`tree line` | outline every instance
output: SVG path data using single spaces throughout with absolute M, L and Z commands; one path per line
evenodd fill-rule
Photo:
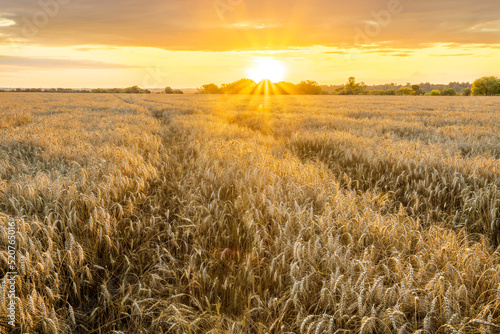
M 323 91 L 317 82 L 308 80 L 295 84 L 283 81 L 276 83 L 272 83 L 268 80 L 264 80 L 259 83 L 254 82 L 253 80 L 244 78 L 237 81 L 219 86 L 213 83 L 206 84 L 197 89 L 197 94 L 248 94 L 287 95 L 292 94 L 296 95 L 300 94 L 307 95 L 315 95 L 328 94 Z
M 408 83 L 404 86 L 392 84 L 373 86 L 368 86 L 363 82 L 356 82 L 355 77 L 349 77 L 345 84 L 336 86 L 320 86 L 316 81 L 306 80 L 296 84 L 284 81 L 276 83 L 266 80 L 257 83 L 250 79 L 241 79 L 237 81 L 219 86 L 213 83 L 206 84 L 197 89 L 197 94 L 244 94 L 289 95 L 411 95 L 454 96 L 458 95 L 467 96 L 471 95 L 480 96 L 500 96 L 500 77 L 486 76 L 475 80 L 473 84 L 453 82 L 448 85 L 436 85 L 428 83 L 414 84 Z M 151 94 L 150 90 L 136 86 L 126 88 L 90 89 L 52 88 L 48 89 L 36 88 L 0 90 L 0 92 L 32 92 L 55 93 L 78 93 Z M 183 94 L 183 90 L 167 87 L 156 94 Z
M 51 88 L 47 89 L 37 88 L 28 88 L 24 89 L 20 88 L 9 90 L 0 89 L 0 92 L 22 92 L 27 93 L 31 92 L 40 93 L 96 93 L 103 94 L 107 93 L 120 94 L 153 94 L 149 89 L 143 89 L 137 86 L 131 86 L 133 87 L 121 88 L 110 88 L 82 89 L 60 88 Z M 163 94 L 183 94 L 183 91 L 179 89 L 173 89 L 168 86 L 162 91 L 158 93 Z
M 15 92 L 28 92 L 59 93 L 113 93 L 142 94 L 152 94 L 148 89 L 143 89 L 137 86 L 133 86 L 126 88 L 110 88 L 104 89 L 100 88 L 94 89 L 82 89 L 60 88 L 50 88 L 46 89 L 38 88 L 25 88 L 27 89 L 18 88 L 11 90 L 0 90 L 2 92 L 8 91 Z
M 363 82 L 356 82 L 355 77 L 350 77 L 345 84 L 337 86 L 321 86 L 315 81 L 307 80 L 296 84 L 288 82 L 280 82 L 272 84 L 269 80 L 263 80 L 259 84 L 250 79 L 241 79 L 232 83 L 227 84 L 223 84 L 219 86 L 213 83 L 206 84 L 197 89 L 198 94 L 260 94 L 283 95 L 293 94 L 297 95 L 408 95 L 455 96 L 460 95 L 464 96 L 475 95 L 500 95 L 500 78 L 492 76 L 477 79 L 473 84 L 467 83 L 452 82 L 447 85 L 438 85 L 427 83 L 415 84 L 407 83 L 406 86 L 391 84 L 372 86 L 368 86 Z
M 412 89 L 419 95 L 430 94 L 432 90 L 437 90 L 441 91 L 445 89 L 452 88 L 457 92 L 461 92 L 467 88 L 471 88 L 472 84 L 468 82 L 451 82 L 448 84 L 432 84 L 428 82 L 424 83 L 418 83 L 418 89 Z M 413 88 L 415 87 L 409 82 L 404 85 L 400 84 L 392 83 L 373 85 L 366 85 L 366 91 L 373 93 L 371 94 L 384 95 L 396 95 L 396 91 L 401 88 L 404 88 L 399 92 L 403 92 L 405 91 L 404 87 Z M 325 85 L 320 87 L 330 93 L 334 93 L 337 89 L 343 87 L 343 85 Z M 384 94 L 382 92 L 387 92 Z

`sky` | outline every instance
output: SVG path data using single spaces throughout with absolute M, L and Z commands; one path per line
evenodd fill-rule
M 487 75 L 500 76 L 500 0 L 471 1 L 467 0 L 353 0 L 347 1 L 325 0 L 118 0 L 3 0 L 0 4 L 0 87 L 40 87 L 105 88 L 137 85 L 146 88 L 171 86 L 177 88 L 197 87 L 207 83 L 226 83 L 250 76 L 251 72 L 263 59 L 279 61 L 285 69 L 282 79 L 288 81 L 314 80 L 321 84 L 342 84 L 351 76 L 368 84 L 468 81 Z

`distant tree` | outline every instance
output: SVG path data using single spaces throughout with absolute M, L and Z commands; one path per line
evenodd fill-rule
M 281 81 L 283 82 L 280 82 L 275 85 L 277 92 L 277 94 L 284 95 L 297 94 L 297 85 L 294 84 L 290 82 Z
M 389 89 L 384 91 L 384 95 L 396 95 L 396 90 L 393 88 Z
M 441 91 L 441 95 L 444 96 L 455 96 L 457 95 L 457 91 L 456 93 L 455 89 L 451 88 L 446 88 L 448 89 L 444 89 Z
M 471 91 L 473 95 L 495 95 L 500 94 L 500 78 L 492 76 L 482 77 L 478 79 L 474 82 L 472 86 Z
M 308 81 L 303 81 L 299 83 L 296 87 L 298 91 L 300 94 L 313 95 L 318 95 L 323 93 L 322 89 L 318 84 L 316 81 L 306 80 Z
M 169 86 L 167 86 L 166 88 L 165 86 L 164 93 L 167 94 L 183 94 L 183 91 L 179 89 L 173 89 Z
M 56 92 L 57 91 L 59 93 L 73 93 L 74 91 L 73 89 L 67 88 L 57 88 Z
M 428 82 L 424 83 L 420 83 L 420 89 L 423 89 L 426 93 L 431 91 L 432 90 L 431 86 L 432 85 Z
M 414 95 L 415 93 L 415 91 L 409 87 L 401 87 L 396 91 L 396 95 Z
M 336 88 L 333 93 L 335 95 L 353 95 L 352 90 L 350 90 L 346 89 L 344 85 L 343 86 Z
M 348 80 L 348 85 L 349 87 L 355 95 L 364 93 L 366 89 L 366 84 L 363 82 L 356 83 L 358 82 L 356 82 L 354 77 L 350 77 Z
M 471 84 L 467 82 L 451 82 L 447 85 L 443 84 L 431 84 L 428 82 L 424 83 L 409 85 L 407 82 L 406 87 L 410 87 L 415 93 L 415 95 L 422 95 L 429 94 L 432 90 L 436 89 L 441 91 L 446 88 L 452 88 L 456 90 L 454 91 L 460 92 L 467 87 L 471 88 Z M 367 90 L 386 90 L 394 88 L 394 89 L 398 89 L 406 85 L 399 85 L 392 83 L 388 84 L 383 84 L 367 86 Z
M 355 81 L 355 77 L 349 77 L 347 83 L 336 91 L 337 94 L 346 95 L 353 95 L 364 94 L 366 91 L 366 85 L 363 81 L 358 83 Z
M 447 86 L 446 88 L 453 88 L 457 93 L 462 91 L 464 89 L 469 87 L 470 89 L 471 85 L 471 84 L 467 82 L 461 82 L 463 83 L 457 82 L 450 82 Z
M 244 78 L 228 84 L 222 84 L 220 88 L 221 92 L 225 94 L 249 94 L 254 93 L 255 89 L 257 85 L 253 80 L 245 78 Z
M 439 96 L 441 95 L 441 91 L 437 90 L 432 90 L 430 94 L 432 96 Z
M 211 84 L 206 84 L 197 89 L 198 93 L 201 94 L 220 94 L 222 93 L 220 88 L 215 84 L 213 83 L 209 83 Z
M 466 96 L 470 96 L 471 94 L 471 88 L 469 87 L 465 88 L 464 88 L 461 93 L 461 95 Z
M 341 87 L 343 87 L 343 85 L 320 85 L 320 86 L 325 93 L 330 94 L 335 94 L 337 89 Z
M 124 90 L 124 93 L 131 94 L 137 94 L 141 93 L 142 90 L 137 86 L 131 86 L 133 87 L 129 87 Z
M 425 95 L 425 91 L 422 89 L 420 89 L 420 86 L 416 84 L 412 85 L 411 87 L 414 92 L 414 95 Z

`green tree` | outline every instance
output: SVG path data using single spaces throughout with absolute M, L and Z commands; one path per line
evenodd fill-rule
M 308 81 L 303 81 L 301 82 L 296 86 L 298 91 L 300 94 L 313 95 L 318 95 L 322 94 L 323 91 L 316 81 L 306 80 Z
M 470 96 L 471 94 L 471 88 L 469 87 L 465 88 L 464 88 L 461 93 L 464 96 Z
M 142 93 L 142 90 L 137 86 L 131 86 L 133 87 L 129 87 L 124 90 L 124 93 L 133 94 L 137 94 Z
M 492 76 L 488 76 L 486 77 L 482 77 L 476 80 L 472 85 L 471 91 L 473 95 L 495 95 L 500 94 L 500 78 Z
M 237 81 L 227 84 L 222 84 L 220 88 L 221 92 L 225 94 L 249 94 L 253 93 L 257 85 L 253 80 L 245 78 L 244 78 Z
M 414 95 L 425 95 L 425 91 L 419 87 L 421 86 L 419 85 L 415 84 L 411 86 L 412 90 L 414 91 Z
M 457 95 L 457 91 L 456 93 L 455 89 L 451 88 L 446 88 L 448 89 L 444 89 L 441 91 L 441 95 L 444 96 L 455 96 Z
M 166 88 L 165 86 L 164 93 L 167 94 L 183 94 L 183 91 L 178 89 L 173 89 L 169 86 L 167 86 Z
M 366 85 L 363 81 L 358 83 L 355 81 L 355 77 L 349 77 L 347 82 L 344 86 L 343 88 L 339 89 L 339 93 L 343 95 L 353 95 L 364 94 L 366 91 Z
M 215 84 L 213 83 L 209 83 L 211 84 L 206 84 L 197 89 L 199 94 L 220 94 L 222 93 L 220 88 Z
M 288 82 L 283 81 L 276 84 L 275 85 L 276 90 L 278 95 L 285 95 L 296 94 L 298 90 L 297 89 L 297 85 L 293 84 L 294 83 Z
M 396 95 L 414 95 L 415 93 L 415 91 L 409 87 L 401 87 L 396 91 Z
M 441 95 L 441 91 L 437 90 L 432 90 L 430 94 L 432 96 L 439 96 Z

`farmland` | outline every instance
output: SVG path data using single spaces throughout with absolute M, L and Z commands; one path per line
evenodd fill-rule
M 245 96 L 1 93 L 0 106 L 0 277 L 9 272 L 9 222 L 16 222 L 16 320 L 23 333 L 257 333 L 500 333 L 500 138 L 500 102 L 496 97 Z M 0 291 L 0 331 L 9 332 L 7 281 Z

